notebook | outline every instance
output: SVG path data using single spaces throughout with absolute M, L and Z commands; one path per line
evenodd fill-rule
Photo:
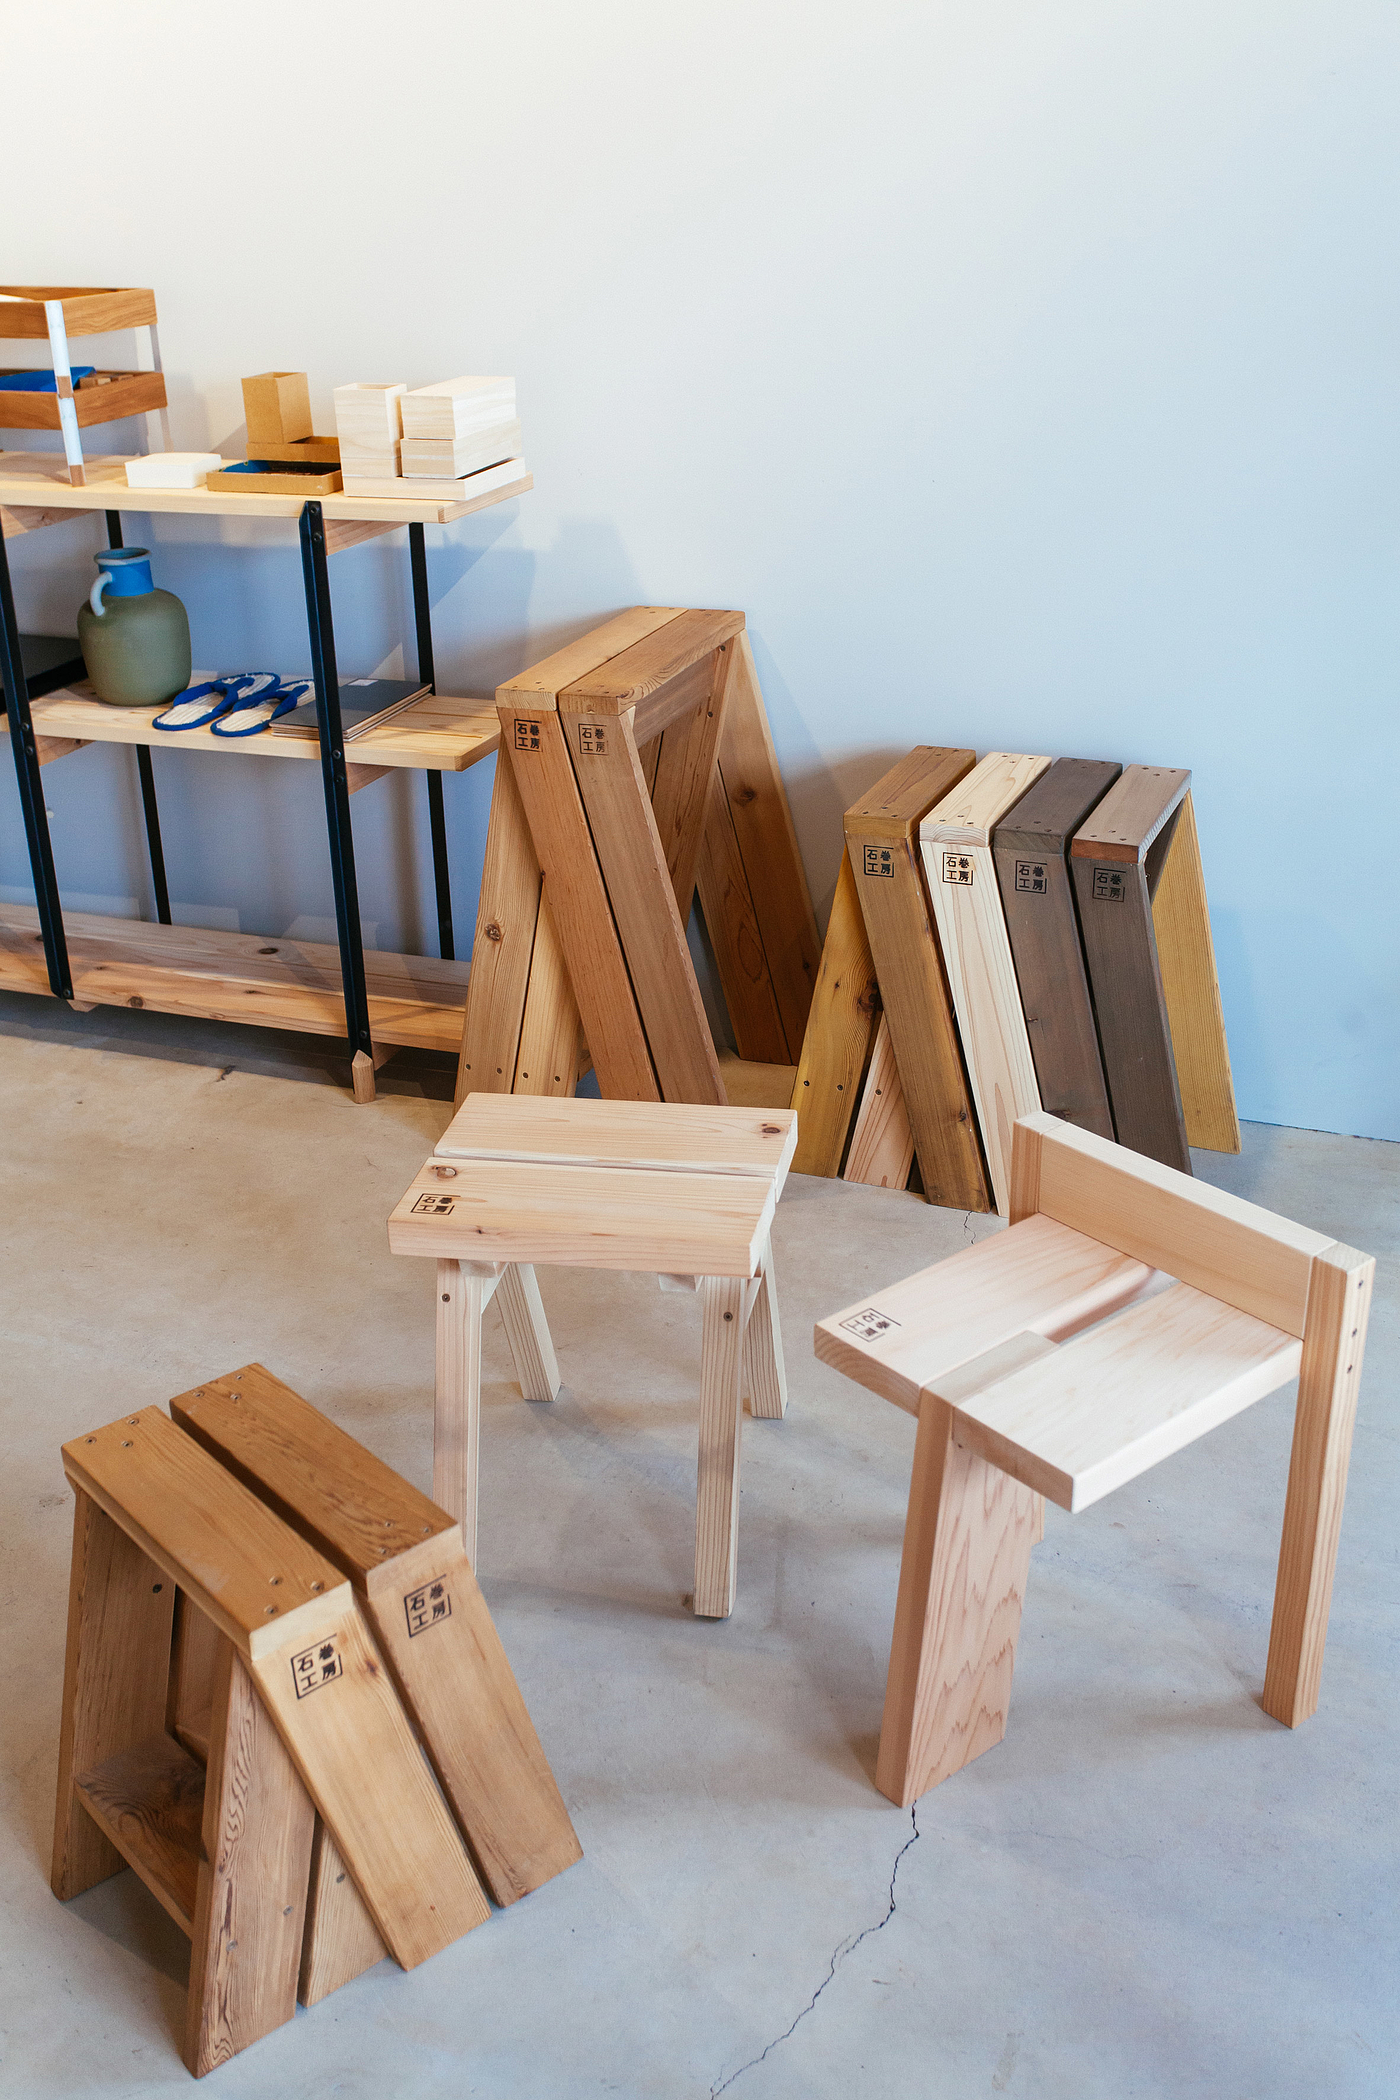
M 348 742 L 396 714 L 430 691 L 430 687 L 419 681 L 362 678 L 340 681 L 339 692 L 343 737 Z M 317 738 L 318 732 L 315 698 L 311 696 L 271 726 L 275 734 Z

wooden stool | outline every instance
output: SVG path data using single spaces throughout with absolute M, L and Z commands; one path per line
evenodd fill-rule
M 821 952 L 816 923 L 741 612 L 634 606 L 498 688 L 501 733 L 462 1040 L 457 1099 L 476 1092 L 572 1097 L 585 1043 L 605 1098 L 725 1104 L 727 1095 L 687 944 L 687 926 L 697 894 L 741 1060 L 772 1069 L 751 1075 L 787 1106 Z
M 1042 1495 L 1075 1513 L 1290 1380 L 1300 1379 L 1263 1707 L 1291 1727 L 1315 1711 L 1375 1260 L 1042 1112 L 1015 1124 L 1011 1168 L 1011 1228 L 818 1324 L 817 1356 L 919 1417 L 877 1773 L 880 1790 L 904 1806 L 1003 1737 L 1031 1543 L 1038 1534 Z
M 157 1409 L 149 1408 L 65 1445 L 62 1459 L 77 1497 L 51 1886 L 65 1900 L 131 1865 L 193 1942 L 184 2061 L 199 2076 L 292 2016 L 304 1956 L 311 1975 L 344 1966 L 324 1937 L 355 1926 L 360 1956 L 377 1959 L 380 1939 L 405 1968 L 414 1965 L 489 1917 L 489 1907 L 372 1638 L 339 1571 Z M 176 1587 L 183 1607 L 205 1622 L 201 1647 L 213 1662 L 205 1771 L 167 1728 L 196 1645 L 184 1637 L 171 1676 Z M 318 1811 L 332 1850 L 315 1847 Z
M 175 1421 L 348 1575 L 491 1896 L 505 1907 L 582 1857 L 579 1844 L 463 1546 L 459 1526 L 441 1509 L 259 1364 L 249 1364 L 171 1401 Z
M 797 1139 L 794 1112 L 471 1094 L 388 1222 L 392 1252 L 438 1258 L 434 1497 L 460 1520 L 468 1558 L 475 1562 L 479 1459 L 481 1321 L 495 1293 L 525 1398 L 553 1399 L 559 1374 L 534 1274 L 534 1263 L 656 1272 L 664 1285 L 700 1291 L 703 1304 L 695 1591 L 696 1615 L 725 1618 L 734 1603 L 741 1411 L 746 1393 L 756 1417 L 782 1418 L 786 1389 L 769 1239 L 771 1221 Z

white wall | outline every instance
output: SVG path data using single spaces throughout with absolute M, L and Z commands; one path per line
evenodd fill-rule
M 746 607 L 819 910 L 831 895 L 844 805 L 915 740 L 1192 766 L 1242 1113 L 1264 1120 L 1397 1137 L 1394 383 L 1397 11 L 1379 0 L 949 0 L 678 5 L 268 4 L 215 8 L 75 0 L 60 26 L 33 9 L 6 26 L 10 279 L 155 285 L 178 444 L 236 438 L 242 373 L 305 366 L 322 428 L 337 381 L 514 372 L 537 491 L 429 539 L 441 685 L 476 692 L 631 601 Z M 172 889 L 188 914 L 279 934 L 330 917 L 316 769 L 158 755 Z M 181 522 L 150 522 L 158 576 L 190 605 L 199 661 L 305 668 L 299 569 L 290 527 L 210 543 Z M 61 877 L 74 900 L 146 898 L 131 758 L 93 750 L 46 771 Z M 421 777 L 372 788 L 355 802 L 365 920 L 380 945 L 432 945 L 425 805 Z M 396 539 L 337 557 L 331 568 L 343 670 L 387 665 L 408 627 L 407 553 Z M 64 622 L 87 583 L 96 526 L 33 535 L 14 555 L 25 620 Z M 460 919 L 470 926 L 489 782 L 489 768 L 448 783 Z M 4 778 L 0 883 L 27 887 L 12 778 Z

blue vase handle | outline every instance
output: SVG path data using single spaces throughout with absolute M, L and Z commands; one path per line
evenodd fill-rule
M 105 616 L 105 607 L 103 601 L 103 593 L 113 580 L 110 572 L 104 570 L 99 573 L 89 593 L 89 604 L 93 614 L 99 618 Z

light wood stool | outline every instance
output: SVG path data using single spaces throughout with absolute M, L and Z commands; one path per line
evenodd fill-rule
M 438 1259 L 434 1498 L 460 1521 L 467 1554 L 475 1564 L 480 1432 L 481 1323 L 495 1293 L 525 1398 L 552 1400 L 560 1381 L 533 1264 L 654 1271 L 664 1286 L 700 1292 L 703 1310 L 694 1610 L 698 1616 L 726 1617 L 735 1594 L 740 1426 L 745 1395 L 756 1417 L 781 1418 L 786 1411 L 786 1387 L 768 1233 L 798 1134 L 793 1111 L 471 1094 L 388 1221 L 393 1252 Z
M 1294 1727 L 1315 1712 L 1375 1260 L 1042 1112 L 1015 1124 L 1011 1165 L 1011 1229 L 822 1321 L 815 1331 L 817 1356 L 919 1418 L 877 1771 L 879 1789 L 905 1806 L 1004 1736 L 1030 1548 L 1043 1516 L 1042 1496 L 1075 1513 L 1297 1376 L 1299 1389 L 1263 1703 L 1274 1718 Z

